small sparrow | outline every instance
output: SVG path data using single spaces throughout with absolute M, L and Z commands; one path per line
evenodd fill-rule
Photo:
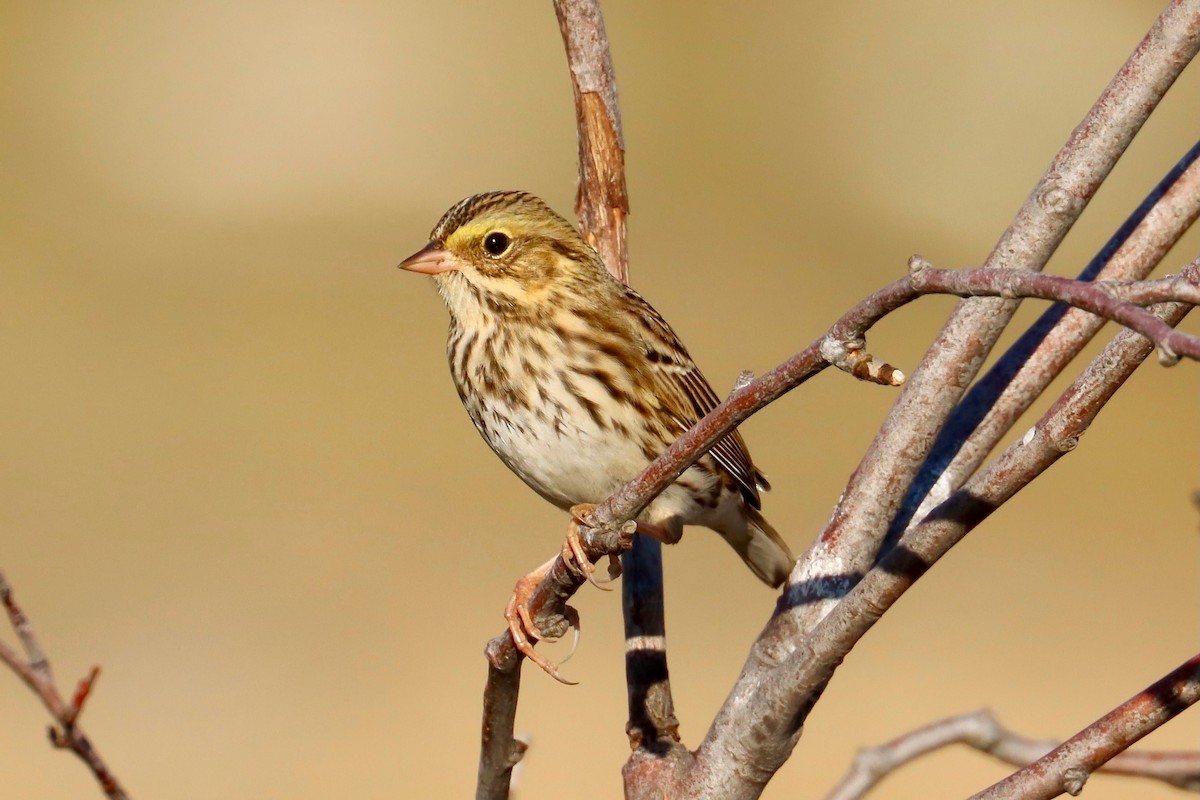
M 433 228 L 428 245 L 399 264 L 404 270 L 431 275 L 450 313 L 448 356 L 453 383 L 476 429 L 505 464 L 542 497 L 579 518 L 624 485 L 720 402 L 717 396 L 669 325 L 641 296 L 612 276 L 574 227 L 535 196 L 514 190 L 472 195 L 450 208 Z M 760 580 L 776 588 L 787 578 L 795 560 L 787 545 L 760 513 L 760 491 L 770 488 L 763 474 L 756 469 L 738 431 L 724 438 L 666 489 L 638 516 L 639 531 L 674 544 L 686 525 L 701 525 L 720 533 Z M 540 579 L 550 562 L 526 578 Z M 523 620 L 536 638 L 526 613 Z

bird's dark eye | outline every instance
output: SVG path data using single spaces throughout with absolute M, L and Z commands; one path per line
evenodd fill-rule
M 483 244 L 485 249 L 488 254 L 494 257 L 498 257 L 502 255 L 509 249 L 511 242 L 510 237 L 505 233 L 498 231 L 494 231 L 486 235 Z

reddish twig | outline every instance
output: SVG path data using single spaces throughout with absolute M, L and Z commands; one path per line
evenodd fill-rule
M 17 603 L 4 575 L 0 572 L 0 599 L 24 652 L 24 658 L 5 643 L 0 642 L 0 661 L 12 669 L 41 700 L 57 724 L 49 728 L 50 741 L 57 747 L 71 750 L 89 767 L 106 796 L 115 800 L 125 800 L 128 796 L 78 725 L 78 718 L 99 674 L 99 668 L 94 666 L 79 684 L 70 702 L 64 702 L 55 685 L 48 660 L 37 639 L 29 620 Z
M 1160 350 L 1160 359 L 1166 364 L 1175 364 L 1181 356 L 1200 360 L 1200 338 L 1175 330 L 1160 318 L 1139 306 L 1173 300 L 1195 305 L 1200 299 L 1200 267 L 1195 263 L 1174 276 L 1154 281 L 1089 282 L 1025 271 L 988 269 L 962 270 L 932 269 L 921 258 L 911 260 L 913 288 L 919 293 L 946 293 L 963 297 L 982 296 L 1013 298 L 1035 298 L 1061 302 L 1092 313 L 1101 318 L 1117 322 L 1151 339 Z
M 1102 765 L 1157 728 L 1200 700 L 1200 655 L 1197 655 L 1036 761 L 983 791 L 973 795 L 972 800 L 1039 800 L 1056 797 L 1063 793 L 1077 795 L 1090 775 Z M 1197 784 L 1193 775 L 1192 786 Z
M 579 141 L 579 184 L 576 203 L 576 212 L 584 238 L 596 249 L 611 272 L 628 284 L 628 258 L 625 229 L 629 208 L 624 172 L 624 147 L 615 76 L 608 41 L 598 0 L 553 0 L 566 50 L 575 100 Z
M 593 512 L 591 526 L 580 527 L 586 554 L 593 561 L 625 550 L 620 526 L 637 514 L 701 455 L 748 417 L 829 366 L 822 353 L 826 340 L 860 342 L 876 321 L 925 294 L 963 290 L 999 295 L 1042 296 L 1070 303 L 1086 303 L 1098 313 L 1118 315 L 1181 355 L 1200 356 L 1200 339 L 1183 335 L 1169 327 L 1183 314 L 1183 308 L 1172 308 L 1166 324 L 1149 310 L 1114 299 L 1102 286 L 1032 273 L 992 270 L 938 270 L 920 269 L 867 297 L 848 312 L 821 337 L 782 364 L 734 391 L 728 398 L 665 451 L 663 455 Z M 538 628 L 555 636 L 565 631 L 562 615 L 567 600 L 586 581 L 559 557 L 533 593 L 528 604 Z M 797 644 L 786 627 L 788 615 L 779 615 L 771 622 L 755 650 L 791 652 Z M 519 662 L 519 653 L 507 632 L 488 643 L 487 654 L 495 669 L 511 669 Z M 1114 345 L 1152 350 L 1154 344 L 1133 334 L 1114 339 Z M 1026 484 L 999 486 L 998 505 Z M 755 667 L 767 671 L 777 665 L 778 658 L 756 656 Z M 758 672 L 753 678 L 745 672 L 738 682 L 753 680 L 756 686 L 776 680 Z M 787 605 L 798 603 L 798 593 L 812 593 L 812 586 L 792 587 Z M 1181 273 L 1194 282 L 1200 270 L 1198 262 Z M 1131 357 L 1108 354 L 1107 358 L 1128 362 Z M 1049 461 L 1028 476 L 1028 481 L 1049 466 Z M 1114 370 L 1106 376 L 1110 379 L 1126 374 Z M 749 690 L 742 695 L 748 700 L 757 693 Z M 740 712 L 731 708 L 726 713 L 733 715 Z M 1108 397 L 1092 410 L 1093 415 Z M 983 474 L 994 476 L 994 469 Z
M 851 767 L 836 787 L 825 796 L 825 800 L 860 800 L 885 777 L 903 766 L 939 749 L 956 744 L 964 744 L 1014 766 L 1024 767 L 1043 757 L 1059 744 L 1055 741 L 1039 741 L 1022 736 L 1002 726 L 990 711 L 980 710 L 936 721 L 881 745 L 860 750 Z M 1099 768 L 1103 773 L 1156 780 L 1180 788 L 1200 791 L 1200 752 L 1122 752 Z

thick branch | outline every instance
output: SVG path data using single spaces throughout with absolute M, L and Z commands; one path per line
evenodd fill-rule
M 1200 656 L 1198 654 L 1038 760 L 974 796 L 972 800 L 1033 800 L 1057 797 L 1063 793 L 1077 795 L 1092 772 L 1140 739 L 1200 700 Z
M 1018 734 L 1002 726 L 990 711 L 980 710 L 940 720 L 905 734 L 881 745 L 860 750 L 847 773 L 835 788 L 826 795 L 825 800 L 858 800 L 866 795 L 886 777 L 905 765 L 939 749 L 956 744 L 964 744 L 1014 766 L 1024 767 L 1043 757 L 1058 745 L 1055 741 L 1038 741 Z M 1104 773 L 1156 780 L 1178 788 L 1200 790 L 1200 752 L 1147 752 L 1121 752 L 1099 769 Z
M 1047 310 L 967 393 L 938 437 L 898 516 L 892 522 L 890 536 L 898 536 L 914 520 L 919 520 L 975 472 L 1005 434 L 1102 327 L 1104 320 L 1083 311 L 1057 306 Z M 1200 143 L 1196 144 L 1158 185 L 1078 276 L 1084 280 L 1145 279 L 1200 214 Z
M 809 630 L 873 562 L 889 526 L 938 433 L 1010 319 L 1017 305 L 1012 299 L 970 299 L 960 304 L 932 344 L 855 472 L 821 537 L 801 558 L 792 578 L 813 592 L 791 612 L 800 630 Z M 1176 0 L 1169 5 L 1063 146 L 987 259 L 985 267 L 1041 270 L 1146 119 L 1200 46 L 1200 0 Z
M 684 796 L 735 800 L 757 797 L 765 784 L 789 756 L 807 716 L 839 664 L 866 632 L 936 561 L 994 511 L 1071 450 L 1103 406 L 1153 350 L 1153 344 L 1140 335 L 1124 330 L 1107 346 L 1022 440 L 1015 444 L 908 532 L 806 636 L 796 629 L 796 620 L 785 611 L 814 592 L 806 587 L 790 585 L 779 612 L 753 646 L 750 657 L 702 745 L 685 780 Z M 1190 307 L 1167 303 L 1153 310 L 1174 325 Z
M 12 648 L 0 641 L 0 660 L 16 673 L 42 701 L 56 723 L 49 731 L 51 742 L 57 747 L 71 750 L 86 764 L 107 796 L 113 800 L 127 800 L 128 796 L 78 725 L 78 718 L 99 674 L 99 668 L 94 666 L 79 684 L 70 702 L 64 701 L 55 685 L 48 660 L 37 639 L 31 624 L 17 603 L 4 575 L 0 572 L 0 599 L 25 654 L 23 658 Z

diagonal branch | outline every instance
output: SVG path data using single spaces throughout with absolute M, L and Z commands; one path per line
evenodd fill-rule
M 892 526 L 888 536 L 896 537 L 914 520 L 918 520 L 975 472 L 999 441 L 1102 327 L 1104 320 L 1082 311 L 1059 306 L 1048 309 L 971 389 L 956 408 L 935 443 Z M 1085 280 L 1144 279 L 1200 215 L 1200 143 L 1196 144 L 1158 185 L 1078 276 Z
M 1102 285 L 1030 273 L 986 269 L 954 271 L 926 268 L 914 272 L 867 297 L 839 319 L 825 334 L 782 364 L 737 389 L 633 480 L 595 509 L 590 526 L 580 526 L 584 550 L 591 561 L 623 552 L 629 544 L 621 529 L 698 458 L 748 417 L 829 366 L 822 354 L 828 340 L 861 343 L 866 331 L 888 314 L 927 293 L 965 291 L 996 296 L 1038 296 L 1089 306 L 1094 313 L 1113 314 L 1156 339 L 1150 341 L 1129 330 L 1119 335 L 1034 430 L 1056 430 L 1068 421 L 1079 422 L 1080 432 L 1128 376 L 1156 346 L 1188 357 L 1200 357 L 1200 339 L 1172 329 L 1189 306 L 1173 304 L 1150 310 L 1113 298 Z M 839 639 L 823 660 L 810 665 L 820 684 L 772 674 L 795 648 L 787 635 L 762 636 L 734 691 L 739 700 L 732 708 L 729 700 L 709 733 L 709 740 L 740 742 L 770 708 L 784 702 L 797 720 L 848 650 L 877 618 L 862 613 L 861 602 L 876 608 L 878 591 L 894 592 L 879 613 L 902 594 L 917 576 L 893 585 L 879 575 L 904 575 L 911 565 L 909 550 L 884 559 L 865 588 L 860 585 L 845 599 L 860 598 L 837 616 L 859 614 L 870 623 L 851 638 Z M 1054 434 L 1042 455 L 1020 472 L 1005 459 L 1017 458 L 1009 453 L 941 506 L 955 511 L 950 517 L 932 517 L 900 542 L 923 541 L 929 566 L 987 515 L 976 517 L 975 491 L 986 486 L 990 513 L 1065 453 L 1070 436 Z M 529 609 L 538 628 L 552 635 L 565 632 L 566 601 L 586 580 L 560 557 L 555 561 L 529 599 Z M 489 643 L 486 653 L 495 670 L 514 670 L 521 657 L 507 631 Z M 1200 260 L 1180 272 L 1187 280 L 1171 282 L 1179 293 L 1190 296 L 1200 275 Z M 783 746 L 774 753 L 786 759 L 799 728 L 781 731 Z M 807 588 L 791 587 L 783 611 L 799 602 Z M 1151 281 L 1155 291 L 1164 294 L 1161 281 Z M 753 739 L 763 745 L 773 739 L 756 735 Z M 1125 291 L 1142 292 L 1141 286 L 1127 285 Z M 788 616 L 782 612 L 772 619 L 772 625 Z M 818 625 L 827 631 L 841 622 Z M 1028 459 L 1027 449 L 1018 458 Z
M 860 750 L 843 779 L 825 796 L 825 800 L 858 800 L 866 795 L 886 777 L 903 766 L 939 749 L 956 744 L 963 744 L 1014 766 L 1024 767 L 1043 757 L 1057 746 L 1057 741 L 1037 741 L 1003 727 L 990 711 L 979 710 L 936 721 L 877 746 Z M 1175 787 L 1200 791 L 1200 752 L 1164 752 L 1145 751 L 1120 753 L 1099 768 L 1103 773 L 1156 780 Z
M 1154 349 L 1154 344 L 1128 329 L 1118 334 L 1025 436 L 912 528 L 803 639 L 764 635 L 756 641 L 743 671 L 710 729 L 690 772 L 682 779 L 689 790 L 705 787 L 686 796 L 736 799 L 757 797 L 765 784 L 791 753 L 807 716 L 845 656 L 895 602 L 943 555 L 992 513 L 1077 445 L 1078 440 L 1107 402 Z M 1177 324 L 1191 306 L 1169 303 L 1152 309 L 1169 324 Z M 803 587 L 790 586 L 781 610 L 767 627 L 787 618 L 786 607 L 805 595 Z M 731 765 L 755 764 L 753 771 Z
M 54 682 L 48 660 L 27 617 L 16 601 L 11 588 L 4 576 L 0 572 L 0 600 L 24 652 L 24 658 L 8 645 L 0 641 L 0 661 L 12 669 L 41 700 L 57 724 L 49 729 L 50 741 L 54 746 L 74 752 L 89 768 L 107 796 L 113 800 L 126 800 L 128 796 L 108 767 L 78 725 L 78 718 L 99 674 L 99 667 L 93 667 L 85 678 L 81 680 L 69 702 L 63 700 Z
M 811 592 L 787 614 L 792 618 L 778 630 L 788 636 L 811 628 L 874 561 L 891 522 L 936 437 L 1016 309 L 1016 301 L 1004 298 L 972 299 L 960 303 L 927 352 L 860 463 L 818 541 L 800 559 L 792 578 Z M 1041 270 L 1154 108 L 1200 47 L 1200 0 L 1175 0 L 1169 4 L 1063 146 L 985 262 L 985 267 Z
M 1165 676 L 1107 714 L 1043 757 L 985 790 L 974 795 L 970 800 L 1039 800 L 1056 797 L 1063 793 L 1078 795 L 1089 776 L 1107 761 L 1200 700 L 1200 655 L 1196 655 Z

